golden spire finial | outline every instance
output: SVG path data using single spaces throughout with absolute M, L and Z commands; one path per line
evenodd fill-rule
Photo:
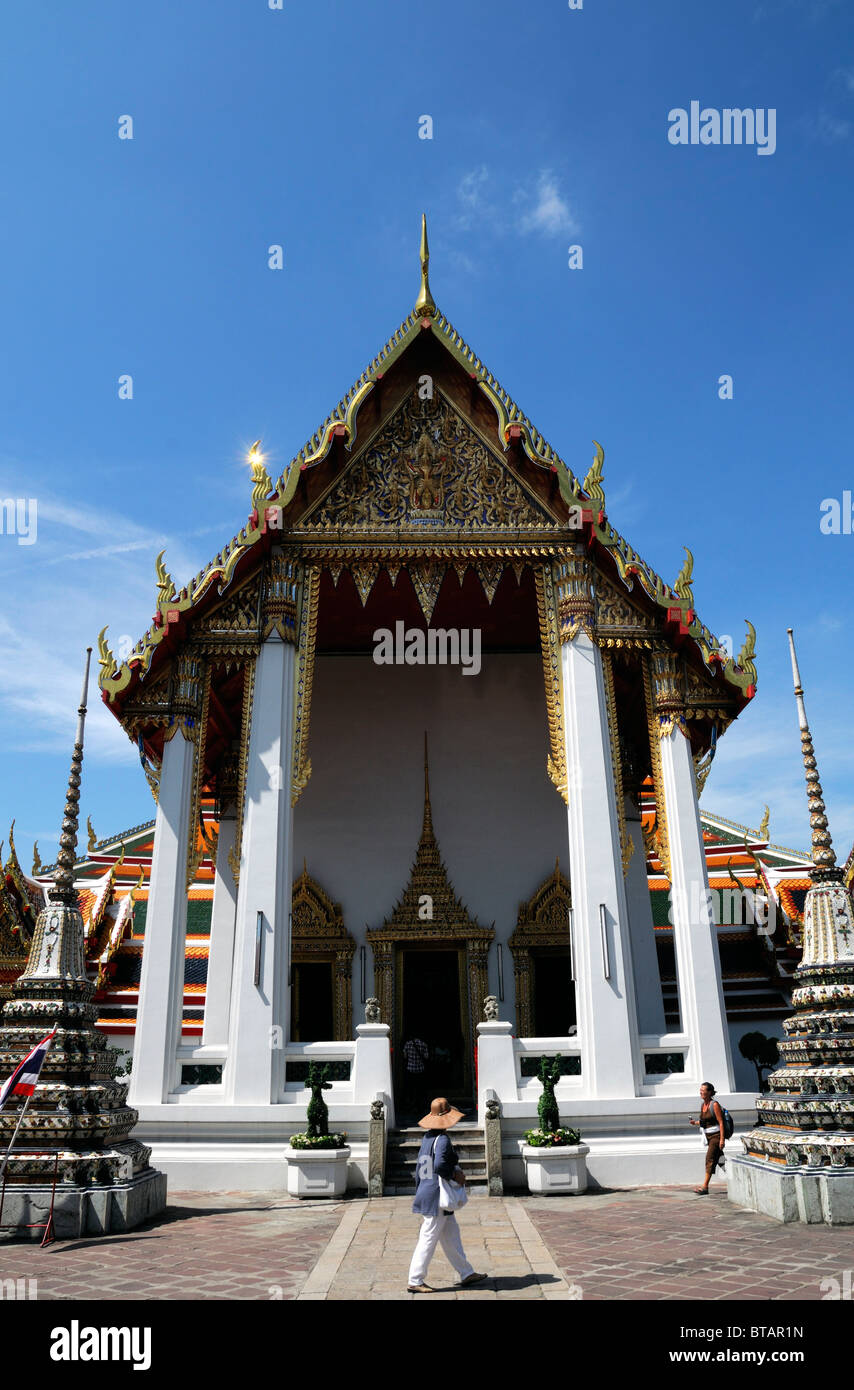
M 428 276 L 429 258 L 429 250 L 426 221 L 426 214 L 422 214 L 422 225 L 420 249 L 421 275 L 421 284 L 419 294 L 414 307 L 416 313 L 428 317 L 434 316 L 436 312 L 436 306 L 430 289 Z

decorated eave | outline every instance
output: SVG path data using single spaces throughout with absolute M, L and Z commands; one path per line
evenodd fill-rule
M 258 566 L 271 546 L 294 534 L 302 518 L 351 462 L 361 426 L 360 446 L 369 442 L 419 378 L 411 370 L 416 364 L 451 365 L 457 407 L 470 416 L 486 442 L 521 477 L 554 520 L 554 530 L 544 529 L 541 540 L 584 540 L 600 567 L 618 577 L 646 610 L 658 614 L 660 627 L 698 670 L 712 676 L 733 718 L 755 694 L 754 629 L 748 622 L 748 635 L 737 659 L 727 654 L 714 634 L 696 616 L 692 586 L 693 559 L 690 552 L 673 586 L 666 583 L 611 524 L 607 514 L 603 472 L 605 451 L 597 444 L 592 466 L 581 481 L 542 436 L 431 299 L 427 274 L 426 234 L 422 238 L 422 291 L 413 310 L 274 484 L 268 476 L 257 446 L 249 457 L 253 480 L 252 508 L 245 526 L 191 581 L 177 592 L 160 555 L 157 559 L 157 603 L 151 626 L 121 664 L 112 656 L 103 632 L 99 640 L 101 696 L 118 718 L 136 690 L 185 640 L 189 621 L 204 615 L 228 590 Z M 430 538 L 422 533 L 416 538 L 394 531 L 394 542 L 409 540 L 427 554 Z M 488 543 L 491 533 L 466 533 L 465 543 Z M 323 537 L 329 548 L 347 537 Z M 350 536 L 350 547 L 369 537 Z M 371 550 L 382 561 L 375 543 Z

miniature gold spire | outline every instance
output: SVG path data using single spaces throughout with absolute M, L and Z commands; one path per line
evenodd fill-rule
M 426 317 L 433 317 L 436 313 L 436 306 L 430 289 L 428 276 L 429 258 L 429 251 L 426 221 L 426 214 L 422 214 L 422 226 L 420 250 L 421 276 L 421 284 L 419 294 L 414 307 L 416 313 Z
M 805 771 L 812 838 L 812 859 L 818 868 L 832 874 L 836 874 L 836 858 L 832 843 L 810 730 L 806 715 L 803 692 L 793 637 L 793 630 L 788 628 L 788 636 Z

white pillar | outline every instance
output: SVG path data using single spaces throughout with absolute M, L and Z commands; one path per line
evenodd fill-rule
M 675 719 L 659 744 L 672 884 L 671 898 L 678 987 L 682 1030 L 690 1037 L 691 1067 L 696 1082 L 708 1081 L 722 1092 L 735 1088 L 719 960 L 702 835 L 690 742 Z
M 390 1026 L 382 1023 L 363 1023 L 356 1026 L 356 1045 L 352 1078 L 354 1104 L 366 1107 L 380 1094 L 387 1106 L 386 1121 L 388 1128 L 395 1128 L 395 1117 L 390 1042 Z
M 666 1025 L 649 887 L 640 813 L 630 799 L 625 799 L 626 830 L 634 846 L 634 852 L 629 860 L 626 885 L 639 1030 L 641 1034 L 659 1035 L 666 1032 Z
M 187 735 L 185 722 L 179 717 L 173 736 L 164 745 L 155 824 L 152 864 L 147 907 L 129 1103 L 134 1106 L 164 1103 L 177 1081 L 177 1051 L 181 1038 L 187 914 L 187 856 L 195 745 Z
M 290 949 L 289 932 L 293 852 L 291 790 L 294 706 L 294 646 L 273 631 L 261 646 L 256 665 L 246 779 L 242 848 L 237 903 L 228 1054 L 224 1075 L 226 1098 L 235 1104 L 269 1104 L 280 1097 L 284 1079 L 284 1049 L 288 1041 L 290 1017 L 288 975 Z
M 234 848 L 236 831 L 236 818 L 233 810 L 220 818 L 217 845 L 202 1042 L 206 1045 L 226 1045 L 228 1034 L 233 964 L 237 887 L 229 858 Z
M 562 647 L 563 702 L 567 767 L 569 854 L 578 1025 L 584 1093 L 590 1097 L 631 1097 L 637 1093 L 639 1059 L 637 1019 L 628 921 L 601 654 L 586 630 L 580 628 Z
M 486 1091 L 493 1090 L 503 1105 L 519 1100 L 516 1073 L 516 1059 L 510 1022 L 495 1020 L 477 1024 L 478 1090 L 478 1124 L 482 1126 L 485 1119 Z

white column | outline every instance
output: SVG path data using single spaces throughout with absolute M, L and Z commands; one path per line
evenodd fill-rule
M 515 1103 L 518 1099 L 515 1053 L 512 1034 L 513 1025 L 509 1022 L 494 1020 L 477 1024 L 478 1090 L 478 1124 L 482 1126 L 485 1120 L 486 1092 L 492 1090 L 497 1094 L 502 1104 Z
M 177 1081 L 177 1051 L 181 1038 L 187 911 L 187 856 L 195 745 L 186 735 L 182 719 L 172 737 L 164 746 L 156 814 L 150 886 L 147 907 L 129 1104 L 135 1106 L 164 1103 Z
M 366 1107 L 380 1094 L 387 1106 L 386 1121 L 388 1128 L 395 1128 L 395 1116 L 390 1044 L 390 1026 L 382 1023 L 363 1023 L 356 1026 L 356 1045 L 352 1078 L 354 1104 Z
M 626 830 L 635 848 L 629 862 L 626 880 L 626 893 L 629 917 L 639 1030 L 641 1034 L 659 1035 L 666 1032 L 665 1017 L 648 879 L 640 813 L 628 796 L 625 801 Z
M 718 953 L 690 742 L 680 729 L 677 721 L 672 721 L 671 730 L 660 739 L 661 765 L 672 881 L 671 895 L 677 975 L 682 1031 L 690 1037 L 692 1071 L 697 1082 L 708 1081 L 722 1092 L 735 1089 Z
M 220 818 L 217 846 L 202 1043 L 206 1045 L 223 1045 L 227 1044 L 232 980 L 237 892 L 237 887 L 229 858 L 235 846 L 236 818 L 233 810 Z
M 582 1079 L 585 1095 L 592 1097 L 631 1097 L 637 1093 L 638 1064 L 638 1035 L 626 896 L 623 873 L 601 653 L 586 631 L 580 628 L 562 647 L 563 700 L 567 766 L 569 853 L 578 1026 L 582 1049 Z
M 294 647 L 273 631 L 262 645 L 256 665 L 246 781 L 242 847 L 237 904 L 228 1053 L 224 1076 L 226 1098 L 235 1104 L 270 1104 L 280 1093 L 284 1078 L 284 1049 L 289 1037 L 288 967 L 290 950 L 289 931 L 293 855 L 291 781 L 294 705 Z

